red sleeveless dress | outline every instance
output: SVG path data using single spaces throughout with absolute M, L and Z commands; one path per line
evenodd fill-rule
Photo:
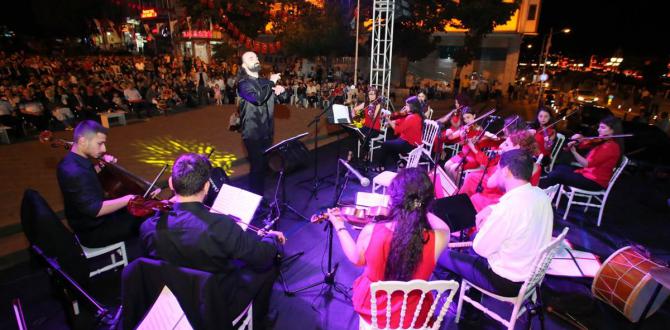
M 371 325 L 371 302 L 370 284 L 379 281 L 383 281 L 387 258 L 389 254 L 393 232 L 380 223 L 374 226 L 368 249 L 365 252 L 366 264 L 363 274 L 354 281 L 352 302 L 356 312 Z M 429 238 L 423 249 L 422 258 L 414 274 L 413 279 L 429 280 L 435 267 L 435 236 L 433 231 L 428 231 Z M 398 328 L 403 298 L 402 292 L 396 292 L 391 298 L 391 328 Z M 404 327 L 408 329 L 421 295 L 419 291 L 409 293 L 404 323 Z M 377 298 L 377 315 L 378 325 L 383 328 L 386 324 L 386 314 L 387 298 L 385 294 L 379 294 Z M 433 295 L 426 295 L 421 312 L 415 324 L 423 324 L 433 301 Z

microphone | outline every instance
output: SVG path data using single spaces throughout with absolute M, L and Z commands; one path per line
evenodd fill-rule
M 370 182 L 370 180 L 362 175 L 346 161 L 342 159 L 339 159 L 340 163 L 346 167 L 349 173 L 353 174 L 357 179 L 360 182 L 361 186 L 365 187 L 369 186 Z

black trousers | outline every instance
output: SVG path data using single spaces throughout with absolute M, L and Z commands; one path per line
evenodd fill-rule
M 250 191 L 256 194 L 263 196 L 264 194 L 264 181 L 266 173 L 267 163 L 267 159 L 263 154 L 265 150 L 271 146 L 272 140 L 271 138 L 267 138 L 263 139 L 243 139 L 244 144 L 247 151 L 250 170 L 248 177 L 249 187 Z
M 540 181 L 539 186 L 545 188 L 557 184 L 561 184 L 576 188 L 594 191 L 598 191 L 604 189 L 601 185 L 585 177 L 579 173 L 574 173 L 575 167 L 564 165 L 557 165 L 548 175 L 548 176 Z
M 438 267 L 446 269 L 477 286 L 492 293 L 504 296 L 514 296 L 518 295 L 523 282 L 514 282 L 500 276 L 491 269 L 486 258 L 476 255 L 458 252 L 451 250 L 445 250 L 440 257 L 438 261 Z
M 403 139 L 397 138 L 398 139 L 388 140 L 382 144 L 379 153 L 378 164 L 381 166 L 386 167 L 389 158 L 392 157 L 396 158 L 398 154 L 407 153 L 414 149 L 414 146 L 413 146 Z
M 144 220 L 143 218 L 137 218 L 128 213 L 125 209 L 123 209 L 102 217 L 103 220 L 100 225 L 90 229 L 84 230 L 77 230 L 75 231 L 81 243 L 87 247 L 103 247 L 118 242 L 127 240 L 138 236 L 139 231 L 139 227 Z

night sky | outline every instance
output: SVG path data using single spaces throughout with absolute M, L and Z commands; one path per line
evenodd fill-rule
M 554 35 L 551 53 L 561 53 L 568 56 L 586 59 L 592 54 L 608 57 L 613 55 L 617 49 L 623 49 L 623 56 L 652 57 L 663 60 L 670 56 L 670 13 L 662 7 L 668 4 L 664 1 L 641 0 L 625 1 L 620 0 L 606 1 L 578 0 L 543 0 L 541 6 L 539 36 L 525 38 L 525 43 L 532 43 L 535 47 L 527 52 L 538 52 L 544 35 L 552 26 L 555 31 L 568 26 L 573 30 L 570 35 Z M 39 34 L 35 29 L 45 29 L 34 23 L 39 16 L 31 13 L 38 7 L 58 6 L 54 8 L 42 8 L 41 12 L 50 12 L 55 9 L 61 8 L 63 4 L 74 4 L 80 1 L 90 10 L 97 11 L 104 10 L 100 5 L 106 2 L 101 0 L 57 0 L 27 0 L 13 3 L 14 10 L 0 10 L 0 25 L 6 24 L 13 28 L 22 25 L 19 29 L 31 34 Z M 81 14 L 68 11 L 67 14 L 83 19 Z M 76 6 L 82 8 L 82 4 Z
M 621 48 L 624 56 L 654 57 L 667 58 L 670 54 L 670 19 L 669 10 L 662 8 L 668 3 L 664 1 L 638 0 L 628 1 L 615 0 L 611 1 L 568 0 L 542 0 L 539 31 L 542 37 L 552 26 L 555 31 L 567 27 L 572 29 L 570 35 L 555 34 L 552 42 L 551 53 L 560 52 L 568 56 L 586 58 L 592 54 L 603 56 L 612 56 L 617 49 Z M 538 49 L 541 45 L 541 38 L 535 38 L 537 45 Z

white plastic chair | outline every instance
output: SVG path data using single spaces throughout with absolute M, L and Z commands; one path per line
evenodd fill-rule
M 552 171 L 556 160 L 558 155 L 562 149 L 563 145 L 565 141 L 565 137 L 562 133 L 557 133 L 556 136 L 554 143 L 553 148 L 550 154 L 550 164 L 544 168 L 547 173 Z
M 382 188 L 382 194 L 386 194 L 386 188 L 389 187 L 392 181 L 398 173 L 391 171 L 384 171 L 373 178 L 372 183 L 371 192 L 376 193 L 379 188 Z M 425 150 L 420 146 L 412 150 L 408 155 L 407 163 L 405 168 L 414 168 L 418 166 L 421 155 L 425 153 Z
M 379 116 L 382 116 L 381 121 L 380 133 L 377 137 L 369 139 L 369 159 L 374 159 L 373 156 L 374 150 L 381 148 L 381 144 L 386 141 L 388 126 L 388 116 L 392 113 L 385 109 L 381 109 Z M 357 157 L 360 158 L 360 153 L 362 145 L 361 141 L 358 139 L 357 148 Z
M 469 303 L 474 307 L 482 311 L 490 317 L 506 326 L 510 330 L 514 329 L 515 324 L 518 318 L 522 316 L 528 310 L 524 304 L 529 298 L 535 305 L 537 301 L 537 294 L 542 281 L 545 275 L 546 271 L 561 243 L 567 234 L 569 228 L 566 227 L 558 237 L 554 239 L 541 250 L 535 258 L 533 265 L 533 270 L 523 284 L 517 296 L 511 297 L 506 297 L 494 294 L 475 285 L 464 279 L 462 280 L 457 309 L 456 318 L 456 323 L 459 322 L 462 306 L 464 301 Z M 471 288 L 476 289 L 485 295 L 497 300 L 513 304 L 513 309 L 509 320 L 504 319 L 499 315 L 484 306 L 480 303 L 469 297 L 464 293 Z M 539 311 L 543 310 L 541 305 Z
M 109 254 L 111 263 L 105 265 L 90 272 L 89 277 L 93 277 L 109 270 L 119 267 L 124 267 L 128 265 L 128 260 L 124 241 L 122 241 L 104 247 L 92 248 L 80 244 L 86 258 L 91 259 L 102 255 Z
M 547 194 L 547 195 L 549 198 L 552 202 L 556 195 L 559 190 L 560 186 L 559 184 L 555 184 L 555 185 L 548 187 L 542 190 Z
M 606 203 L 608 196 L 616 181 L 629 161 L 627 157 L 624 156 L 618 167 L 615 167 L 614 172 L 605 190 L 593 191 L 562 185 L 558 192 L 558 197 L 555 203 L 555 207 L 558 207 L 562 196 L 564 195 L 568 197 L 568 202 L 563 217 L 564 221 L 566 219 L 572 205 L 581 205 L 585 207 L 583 212 L 587 213 L 589 207 L 594 207 L 599 208 L 599 213 L 597 221 L 597 226 L 600 226 Z M 586 201 L 576 201 L 575 198 L 582 198 Z
M 408 282 L 398 281 L 383 281 L 372 283 L 370 288 L 371 292 L 371 318 L 372 324 L 368 324 L 362 317 L 359 320 L 359 329 L 390 329 L 391 311 L 391 296 L 393 292 L 400 291 L 404 292 L 404 296 L 400 316 L 399 329 L 439 329 L 445 315 L 459 286 L 457 282 L 452 280 L 448 281 L 443 280 L 435 281 L 413 280 Z M 421 296 L 414 312 L 412 316 L 412 320 L 409 328 L 402 327 L 406 316 L 407 308 L 407 300 L 411 291 L 421 291 Z M 377 293 L 381 291 L 387 296 L 386 321 L 386 325 L 382 326 L 378 325 L 377 312 Z M 426 318 L 423 324 L 416 324 L 418 317 L 421 312 L 421 307 L 427 294 L 431 294 L 435 291 L 434 299 Z M 437 316 L 432 326 L 428 326 L 428 322 L 431 318 L 431 316 Z M 435 315 L 435 311 L 438 305 L 443 302 L 438 314 Z
M 425 150 L 425 154 L 432 160 L 432 149 L 437 135 L 439 130 L 439 125 L 436 121 L 430 120 L 424 120 L 424 125 L 422 133 L 422 142 L 420 146 Z M 407 162 L 409 156 L 400 155 L 400 158 Z M 431 163 L 424 162 L 420 165 L 429 165 L 430 168 Z
M 235 320 L 233 320 L 232 324 L 235 329 L 242 330 L 253 330 L 253 300 L 241 313 Z

